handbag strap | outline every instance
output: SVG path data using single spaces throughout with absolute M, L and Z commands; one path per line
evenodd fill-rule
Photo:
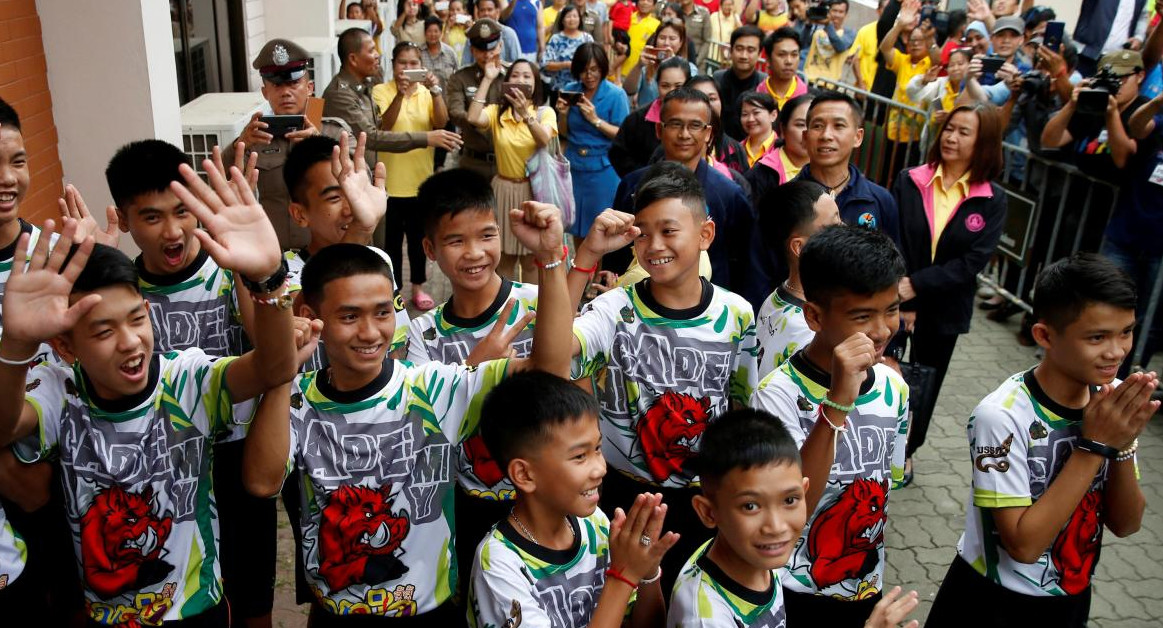
M 550 139 L 545 149 L 552 155 L 564 158 L 564 153 L 559 134 L 555 134 Z M 549 106 L 543 106 L 538 108 L 537 111 L 539 118 L 543 109 L 550 109 L 555 116 L 557 111 L 553 111 Z

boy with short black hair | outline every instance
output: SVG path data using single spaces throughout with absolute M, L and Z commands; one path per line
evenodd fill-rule
M 386 204 L 379 207 L 367 205 L 367 210 L 358 210 L 364 203 L 351 201 L 349 196 L 363 194 L 359 189 L 346 190 L 340 183 L 342 172 L 366 171 L 367 165 L 351 159 L 346 134 L 337 141 L 325 135 L 314 135 L 300 140 L 292 149 L 283 168 L 283 179 L 290 196 L 288 210 L 294 224 L 309 230 L 309 242 L 305 248 L 286 251 L 284 255 L 290 272 L 290 293 L 297 293 L 301 290 L 300 277 L 304 265 L 311 255 L 328 246 L 340 242 L 371 245 L 376 226 L 386 213 Z M 410 319 L 398 288 L 393 282 L 396 297 L 393 302 L 396 319 L 396 333 L 390 349 L 394 352 L 404 348 Z M 303 368 L 304 372 L 325 367 L 325 355 L 321 348 Z M 377 163 L 375 171 L 367 174 L 373 185 L 383 181 L 386 173 L 383 163 Z M 354 155 L 362 155 L 366 142 L 366 134 L 360 133 Z
M 657 626 L 664 615 L 664 599 L 659 582 L 661 558 L 679 538 L 674 532 L 661 533 L 667 507 L 658 495 L 639 495 L 627 514 L 617 508 L 611 521 L 597 506 L 599 490 L 606 470 L 598 421 L 599 407 L 595 398 L 571 382 L 547 373 L 533 371 L 517 374 L 497 386 L 486 398 L 481 411 L 481 434 L 518 493 L 513 508 L 480 544 L 473 563 L 469 602 L 471 627 L 502 626 L 519 616 L 521 625 L 560 628 L 614 628 L 627 621 L 630 626 Z
M 290 311 L 281 300 L 285 270 L 274 231 L 247 184 L 229 183 L 216 171 L 208 173 L 213 189 L 184 163 L 178 170 L 188 189 L 178 182 L 165 188 L 208 230 L 195 236 L 219 265 L 254 285 L 255 349 L 239 357 L 213 357 L 196 348 L 155 355 L 149 308 L 141 293 L 136 268 L 124 254 L 86 238 L 67 261 L 70 246 L 56 246 L 49 255 L 47 238 L 40 239 L 27 269 L 16 265 L 7 284 L 4 333 L 0 344 L 0 445 L 21 438 L 19 453 L 26 462 L 58 456 L 68 516 L 92 625 L 116 625 L 136 621 L 157 625 L 181 620 L 184 626 L 223 626 L 229 621 L 219 573 L 219 525 L 213 478 L 213 442 L 249 415 L 231 408 L 291 379 L 295 368 Z M 32 353 L 46 340 L 70 368 L 46 362 L 29 369 Z M 61 243 L 73 241 L 76 222 L 66 218 Z M 16 258 L 26 255 L 29 237 L 21 236 Z
M 1120 538 L 1139 530 L 1145 506 L 1136 463 L 1137 438 L 1160 404 L 1150 398 L 1159 381 L 1155 373 L 1136 373 L 1119 383 L 1117 370 L 1132 349 L 1137 295 L 1133 281 L 1105 258 L 1081 252 L 1046 267 L 1039 276 L 1035 289 L 1033 337 L 1044 351 L 1043 360 L 1032 369 L 1012 376 L 977 405 L 967 427 L 972 463 L 972 496 L 956 557 L 945 578 L 929 615 L 930 625 L 951 625 L 979 610 L 983 599 L 1006 611 L 1006 625 L 1044 625 L 1078 627 L 1087 625 L 1091 596 L 1091 579 L 1100 554 L 1104 526 Z
M 454 448 L 476 429 L 482 397 L 510 372 L 532 367 L 565 375 L 569 367 L 569 332 L 572 316 L 566 284 L 560 209 L 528 201 L 523 209 L 510 211 L 514 234 L 536 255 L 540 270 L 539 320 L 530 358 L 490 361 L 475 367 L 432 362 L 419 367 L 385 358 L 394 330 L 392 277 L 387 262 L 369 247 L 340 243 L 317 252 L 305 265 L 302 277 L 304 313 L 323 321 L 322 338 L 329 362 L 326 369 L 299 375 L 291 387 L 268 393 L 252 425 L 247 444 L 244 480 L 254 494 L 275 495 L 290 471 L 300 477 L 301 550 L 316 601 L 310 614 L 314 627 L 360 625 L 360 615 L 415 619 L 417 625 L 453 625 L 465 616 L 449 602 L 457 584 L 458 565 L 454 551 L 453 510 L 448 491 L 454 490 Z M 387 198 L 381 185 L 367 194 L 367 201 L 378 206 Z
M 106 179 L 117 210 L 120 229 L 130 235 L 141 252 L 135 260 L 142 294 L 150 310 L 155 355 L 196 347 L 213 356 L 241 356 L 248 347 L 253 306 L 231 270 L 221 268 L 198 237 L 199 221 L 169 186 L 180 179 L 179 167 L 191 161 L 179 148 L 161 140 L 149 139 L 129 143 L 118 150 L 106 168 Z M 239 482 L 245 425 L 238 425 L 229 433 L 222 435 L 215 447 L 216 498 L 220 516 L 223 578 L 235 617 L 266 617 L 272 608 L 276 545 L 276 511 L 274 501 L 249 496 Z
M 806 300 L 803 314 L 815 335 L 812 341 L 764 379 L 750 404 L 779 417 L 799 445 L 805 475 L 809 480 L 806 501 L 810 519 L 795 548 L 783 579 L 789 624 L 827 616 L 830 626 L 863 626 L 883 591 L 885 507 L 892 481 L 903 478 L 904 446 L 907 435 L 908 386 L 897 372 L 881 363 L 884 350 L 899 327 L 899 297 L 896 284 L 905 272 L 904 261 L 890 239 L 878 232 L 852 226 L 833 226 L 820 231 L 807 241 L 800 258 L 800 274 Z
M 803 314 L 804 296 L 799 274 L 799 256 L 810 237 L 824 227 L 842 224 L 836 202 L 823 187 L 813 181 L 800 179 L 778 187 L 780 210 L 764 212 L 759 219 L 760 232 L 766 242 L 773 243 L 781 249 L 789 276 L 763 303 L 757 315 L 758 375 L 760 381 L 812 339 L 814 335 Z
M 757 382 L 754 319 L 748 301 L 699 277 L 699 259 L 716 235 L 716 225 L 708 218 L 703 191 L 695 174 L 679 163 L 662 162 L 652 167 L 636 192 L 633 225 L 616 211 L 600 215 L 587 237 L 584 249 L 598 255 L 633 242 L 637 259 L 650 276 L 638 284 L 612 290 L 589 302 L 574 323 L 574 378 L 593 377 L 594 390 L 602 405 L 603 453 L 617 472 L 607 475 L 601 501 L 605 510 L 628 506 L 643 489 L 662 493 L 664 502 L 685 505 L 696 492 L 697 474 L 690 464 L 706 425 L 734 403 L 744 406 Z M 671 527 L 683 536 L 676 552 L 669 553 L 663 564 L 664 591 L 677 575 L 683 561 L 706 537 L 706 531 L 691 510 L 683 508 L 671 512 Z M 571 273 L 571 294 L 578 299 L 588 273 Z
M 433 174 L 418 190 L 418 205 L 426 209 L 423 246 L 427 257 L 435 261 L 452 286 L 452 294 L 447 301 L 413 321 L 408 330 L 408 361 L 417 366 L 433 361 L 449 364 L 475 365 L 489 359 L 507 356 L 525 358 L 530 354 L 533 337 L 533 320 L 537 305 L 537 285 L 510 281 L 496 272 L 501 256 L 500 228 L 495 217 L 495 200 L 490 180 L 475 171 L 459 168 Z M 456 537 L 462 589 L 466 589 L 475 546 L 510 509 L 515 491 L 476 430 L 457 447 Z
M 780 571 L 793 552 L 808 517 L 805 498 L 810 482 L 802 473 L 799 451 L 793 438 L 777 418 L 765 412 L 747 408 L 726 413 L 707 428 L 697 462 L 703 490 L 691 503 L 705 526 L 718 530 L 714 539 L 704 544 L 687 562 L 672 594 L 667 623 L 668 627 L 777 628 L 787 625 Z M 895 628 L 919 602 L 915 590 L 902 597 L 898 586 L 876 605 L 864 628 Z M 815 617 L 822 625 L 833 625 L 829 616 Z M 912 621 L 907 628 L 916 628 L 918 622 Z

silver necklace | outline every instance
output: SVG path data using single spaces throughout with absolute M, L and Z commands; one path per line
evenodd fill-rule
M 530 531 L 518 517 L 514 509 L 510 513 L 510 517 L 517 525 L 522 533 L 530 539 L 534 544 L 541 545 Z M 562 517 L 566 523 L 566 527 L 569 529 L 571 536 L 571 544 L 575 536 L 572 525 L 569 524 L 568 517 Z

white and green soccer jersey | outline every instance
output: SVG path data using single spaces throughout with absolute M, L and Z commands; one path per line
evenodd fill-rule
M 686 562 L 674 585 L 667 614 L 667 628 L 787 628 L 782 588 L 777 570 L 771 570 L 771 588 L 766 591 L 757 591 L 747 588 L 729 577 L 706 555 L 714 539 L 703 544 Z
M 756 332 L 759 349 L 758 356 L 758 376 L 761 380 L 787 360 L 794 353 L 808 344 L 816 334 L 808 326 L 803 311 L 803 301 L 790 294 L 781 284 L 764 302 L 757 315 Z
M 16 247 L 18 243 L 20 235 L 18 235 L 16 240 L 0 250 L 0 329 L 2 329 L 2 304 L 7 282 L 13 266 Z M 41 229 L 19 218 L 20 234 L 29 234 L 30 238 L 28 246 L 28 257 L 32 251 L 40 237 Z M 50 345 L 42 342 L 33 361 L 38 362 L 51 359 L 55 359 L 55 355 Z M 54 246 L 58 236 L 54 233 L 50 241 Z M 24 262 L 27 263 L 27 256 Z
M 212 478 L 213 443 L 241 413 L 233 412 L 225 375 L 232 358 L 215 358 L 197 348 L 152 356 L 147 384 L 142 393 L 115 401 L 99 400 L 80 366 L 37 365 L 27 374 L 26 401 L 37 409 L 40 431 L 13 446 L 19 458 L 28 463 L 55 455 L 59 459 L 67 519 L 71 529 L 90 619 L 98 624 L 119 625 L 137 618 L 142 624 L 153 625 L 195 616 L 217 605 L 223 595 L 218 553 L 218 520 Z M 253 402 L 238 405 L 253 409 Z
M 958 544 L 959 555 L 984 576 L 1009 590 L 1032 596 L 1058 596 L 1081 593 L 1087 589 L 1099 557 L 1104 525 L 1103 498 L 1111 462 L 1105 462 L 1068 522 L 1038 560 L 1030 564 L 1019 562 L 1008 554 L 994 525 L 992 509 L 1030 506 L 1043 496 L 1071 455 L 1074 441 L 1081 436 L 1082 410 L 1066 408 L 1050 399 L 1038 383 L 1032 370 L 1012 376 L 979 403 L 969 421 L 967 430 L 972 464 L 972 496 L 967 510 L 966 529 Z
M 408 361 L 417 366 L 433 361 L 451 364 L 462 364 L 476 346 L 492 330 L 509 299 L 516 299 L 517 304 L 504 326 L 509 330 L 526 312 L 537 310 L 537 285 L 517 283 L 504 279 L 493 303 L 479 316 L 473 319 L 462 319 L 453 313 L 450 300 L 411 322 L 408 331 Z M 477 429 L 458 447 L 457 484 L 469 494 L 479 498 L 493 500 L 512 500 L 515 496 L 515 490 L 485 447 Z M 531 323 L 514 337 L 513 346 L 516 358 L 526 358 L 532 353 L 533 324 Z
M 395 312 L 395 326 L 392 343 L 388 351 L 395 351 L 405 345 L 410 319 L 401 294 L 395 283 L 393 265 L 387 254 L 375 247 L 367 247 L 373 249 L 382 256 L 388 265 L 393 287 L 393 308 Z M 301 275 L 309 255 L 306 249 L 285 251 L 284 256 L 288 269 L 288 293 L 300 292 L 302 288 Z M 304 373 L 324 369 L 327 364 L 326 356 L 321 340 L 314 354 L 301 368 L 300 372 Z
M 455 446 L 477 426 L 484 395 L 503 379 L 509 360 L 486 362 L 478 368 L 434 363 L 414 368 L 403 362 L 387 360 L 379 377 L 357 391 L 339 392 L 327 384 L 325 371 L 298 375 L 292 388 L 290 463 L 300 480 L 302 556 L 308 581 L 321 607 L 336 615 L 365 614 L 408 617 L 432 611 L 449 599 L 457 584 L 457 567 L 452 535 Z
M 27 548 L 22 538 L 7 519 L 2 505 L 0 505 L 0 590 L 14 583 L 24 570 L 27 560 Z
M 245 352 L 247 342 L 241 321 L 233 272 L 220 267 L 203 248 L 188 267 L 171 275 L 155 275 L 146 270 L 140 256 L 135 262 L 139 273 L 139 285 L 143 295 L 149 302 L 151 321 L 154 333 L 154 354 L 198 348 L 210 355 L 221 356 L 240 355 Z
M 824 491 L 795 548 L 781 577 L 784 586 L 795 592 L 817 594 L 847 600 L 864 599 L 884 589 L 884 531 L 887 521 L 885 508 L 892 481 L 902 479 L 908 428 L 908 386 L 892 368 L 878 363 L 868 373 L 846 423 L 847 431 L 836 434 L 835 459 Z M 779 417 L 800 448 L 821 415 L 819 405 L 830 387 L 830 375 L 809 362 L 801 350 L 763 380 L 750 405 Z
M 515 603 L 520 604 L 520 628 L 584 628 L 589 625 L 605 582 L 605 572 L 609 566 L 609 520 L 599 508 L 587 518 L 568 517 L 576 539 L 572 548 L 564 550 L 552 550 L 535 544 L 516 531 L 506 518 L 477 547 L 469 589 L 469 623 L 474 628 L 498 628 L 509 625 Z M 633 597 L 627 615 L 634 602 Z
M 647 281 L 607 292 L 587 304 L 574 324 L 574 334 L 582 346 L 573 366 L 573 378 L 593 377 L 594 391 L 600 401 L 604 456 L 615 469 L 656 486 L 685 487 L 698 480 L 689 465 L 708 422 L 727 410 L 731 401 L 745 405 L 757 383 L 755 329 L 751 306 L 741 297 L 703 280 L 700 304 L 682 312 L 660 306 L 652 298 Z

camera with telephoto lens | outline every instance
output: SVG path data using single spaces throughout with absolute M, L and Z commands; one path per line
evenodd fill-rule
M 809 21 L 817 23 L 827 22 L 829 13 L 833 0 L 815 0 L 809 4 L 806 12 L 806 16 Z
M 1076 112 L 1081 115 L 1103 115 L 1107 108 L 1110 97 L 1116 96 L 1121 88 L 1124 75 L 1116 74 L 1110 65 L 1105 65 L 1091 78 L 1088 86 L 1079 91 L 1076 104 Z
M 1037 97 L 1047 93 L 1051 83 L 1051 79 L 1045 72 L 1038 70 L 1032 70 L 1019 75 L 1022 81 L 1021 86 L 1022 95 Z

